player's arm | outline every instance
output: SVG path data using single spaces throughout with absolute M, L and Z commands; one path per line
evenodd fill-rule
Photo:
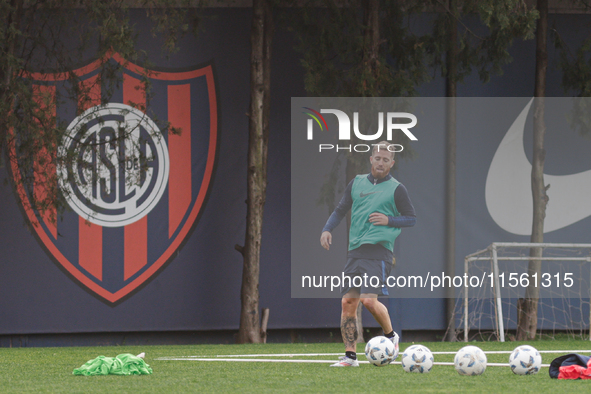
M 413 227 L 416 223 L 416 215 L 414 207 L 411 201 L 406 188 L 402 183 L 396 189 L 394 194 L 394 198 L 396 206 L 401 216 L 388 216 L 388 226 L 400 228 L 405 227 Z
M 323 228 L 320 240 L 321 245 L 328 251 L 332 242 L 332 237 L 331 233 L 338 225 L 342 220 L 351 208 L 353 202 L 351 194 L 353 179 L 347 186 L 343 195 L 337 206 L 333 212 L 330 216 Z
M 401 183 L 396 189 L 394 195 L 396 206 L 401 216 L 388 216 L 382 213 L 376 212 L 369 215 L 369 221 L 377 226 L 385 226 L 401 228 L 404 227 L 412 227 L 416 222 L 416 216 L 413 205 L 408 196 L 407 190 Z

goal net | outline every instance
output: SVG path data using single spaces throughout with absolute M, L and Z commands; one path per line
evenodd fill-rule
M 468 341 L 473 339 L 505 341 L 515 335 L 518 323 L 520 300 L 524 298 L 528 286 L 535 286 L 539 291 L 537 326 L 538 335 L 548 335 L 553 336 L 558 333 L 581 337 L 588 336 L 591 340 L 590 323 L 591 244 L 525 243 L 492 243 L 489 247 L 465 257 L 464 264 L 463 286 L 457 295 L 453 320 L 449 322 L 448 330 L 455 330 L 456 337 L 460 340 Z M 532 259 L 542 267 L 540 272 L 528 271 L 528 265 Z M 542 248 L 542 256 L 534 258 L 530 257 L 530 248 Z

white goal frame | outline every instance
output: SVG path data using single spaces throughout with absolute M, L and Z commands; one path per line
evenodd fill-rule
M 591 244 L 559 243 L 529 243 L 507 242 L 494 242 L 486 248 L 466 256 L 464 260 L 464 274 L 468 274 L 469 268 L 469 263 L 473 261 L 492 261 L 493 265 L 495 303 L 496 315 L 496 324 L 497 336 L 500 342 L 505 342 L 501 289 L 499 281 L 499 260 L 531 260 L 550 261 L 554 260 L 563 261 L 583 261 L 591 264 L 591 256 L 569 257 L 559 257 L 543 256 L 535 259 L 529 256 L 504 256 L 498 257 L 497 252 L 498 248 L 516 247 L 523 248 L 591 248 Z M 465 282 L 463 299 L 464 305 L 464 342 L 468 342 L 469 330 L 469 312 L 468 308 L 469 302 L 469 285 Z M 589 340 L 591 340 L 591 301 L 590 304 L 590 321 Z

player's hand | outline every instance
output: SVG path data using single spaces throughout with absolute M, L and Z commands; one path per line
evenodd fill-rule
M 320 241 L 321 245 L 327 250 L 329 250 L 332 242 L 332 235 L 329 231 L 325 231 L 321 233 Z
M 375 212 L 369 215 L 369 222 L 373 223 L 374 225 L 378 225 L 387 226 L 388 224 L 388 217 L 384 214 L 376 212 Z

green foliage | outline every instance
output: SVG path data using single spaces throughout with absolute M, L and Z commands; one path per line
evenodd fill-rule
M 58 164 L 77 159 L 72 151 L 59 158 L 57 152 L 66 130 L 66 125 L 56 120 L 55 109 L 59 103 L 72 100 L 78 103 L 78 114 L 88 107 L 90 102 L 96 102 L 97 98 L 92 96 L 94 85 L 101 85 L 103 94 L 99 101 L 105 104 L 121 82 L 120 64 L 107 61 L 110 53 L 116 52 L 126 60 L 145 66 L 141 89 L 148 103 L 151 97 L 147 53 L 137 49 L 138 29 L 130 20 L 130 2 L 123 0 L 50 0 L 44 1 L 0 0 L 0 149 L 7 152 L 7 166 L 14 170 L 17 163 L 21 171 L 13 180 L 24 187 L 35 211 L 42 215 L 47 211 L 52 215 L 49 220 L 56 222 L 55 212 L 62 212 L 66 205 L 58 186 L 58 175 L 55 170 Z M 183 9 L 178 7 L 190 5 L 189 0 L 144 0 L 132 5 L 145 9 L 152 23 L 152 34 L 162 39 L 162 50 L 166 53 L 175 52 L 180 37 L 199 21 L 195 9 Z M 68 82 L 66 91 L 51 93 L 31 83 L 30 73 L 61 73 Z M 100 60 L 103 67 L 95 82 L 83 82 L 71 71 L 88 62 L 93 57 Z M 136 105 L 140 110 L 146 108 Z
M 341 6 L 332 1 L 326 0 L 321 2 L 325 7 L 318 7 L 318 2 L 306 2 L 303 7 L 291 11 L 290 29 L 294 32 L 298 43 L 296 48 L 302 55 L 301 62 L 305 70 L 305 88 L 309 95 L 321 97 L 401 97 L 414 95 L 416 86 L 428 79 L 427 70 L 422 61 L 425 54 L 420 38 L 412 34 L 405 19 L 410 10 L 404 10 L 398 6 L 396 1 L 388 0 L 380 2 L 379 15 L 380 42 L 377 56 L 368 58 L 367 53 L 369 44 L 365 38 L 367 27 L 364 23 L 362 1 L 351 1 L 349 6 Z
M 447 3 L 441 0 L 430 0 L 426 2 L 432 7 L 442 7 L 443 11 L 434 22 L 432 35 L 425 38 L 427 50 L 430 56 L 430 65 L 441 69 L 441 75 L 447 78 L 452 78 L 459 82 L 476 70 L 482 82 L 489 82 L 491 73 L 502 74 L 502 66 L 512 61 L 508 49 L 515 38 L 529 39 L 533 38 L 537 20 L 540 14 L 534 9 L 529 9 L 523 0 L 473 0 L 459 1 L 458 11 L 449 9 Z M 458 45 L 458 67 L 456 75 L 448 75 L 445 58 L 452 45 Z M 479 21 L 484 25 L 484 31 L 476 31 L 467 24 L 466 16 L 478 16 Z M 449 34 L 452 24 L 456 24 L 458 28 L 458 43 L 452 43 L 449 39 Z
M 371 20 L 370 2 L 358 0 L 344 3 L 325 0 L 304 2 L 303 6 L 290 9 L 288 24 L 297 41 L 296 50 L 302 54 L 301 63 L 305 71 L 305 88 L 310 96 L 325 97 L 407 97 L 416 95 L 416 87 L 429 79 L 428 70 L 424 60 L 426 56 L 423 38 L 412 33 L 408 16 L 417 9 L 409 6 L 405 9 L 395 0 L 377 1 L 377 20 Z M 343 188 L 337 185 L 340 160 L 338 156 L 320 191 L 319 204 L 325 204 L 331 211 L 334 206 L 335 193 Z M 369 167 L 368 154 L 346 152 L 347 183 L 352 174 L 368 172 Z M 402 132 L 394 132 L 392 143 L 404 143 L 405 149 L 397 155 L 397 159 L 411 156 L 413 152 Z M 359 125 L 360 130 L 377 130 L 377 119 L 360 118 Z M 397 110 L 408 107 L 404 102 Z M 361 142 L 354 138 L 350 143 L 355 144 Z M 372 37 L 374 29 L 379 33 Z
M 523 0 L 509 0 L 461 1 L 457 11 L 449 9 L 447 0 L 428 0 L 413 2 L 401 2 L 393 0 L 379 0 L 379 19 L 378 23 L 379 41 L 377 54 L 371 53 L 371 42 L 368 38 L 368 33 L 371 29 L 367 16 L 368 4 L 360 1 L 351 1 L 344 3 L 326 0 L 321 2 L 308 2 L 300 9 L 291 25 L 298 42 L 296 49 L 302 54 L 302 64 L 305 70 L 305 88 L 310 96 L 329 97 L 407 97 L 416 95 L 416 88 L 430 78 L 429 69 L 440 68 L 443 76 L 460 82 L 476 68 L 482 81 L 487 82 L 492 73 L 502 74 L 502 66 L 511 61 L 508 48 L 516 37 L 532 39 L 538 12 L 528 8 Z M 422 13 L 434 10 L 438 12 L 431 35 L 417 35 L 412 28 L 413 17 Z M 458 67 L 455 75 L 447 75 L 446 56 L 452 45 L 458 45 Z M 348 167 L 359 173 L 367 166 L 367 156 L 347 153 Z M 467 15 L 478 16 L 484 34 L 472 30 L 465 20 Z M 458 24 L 458 42 L 450 42 L 449 34 L 452 24 Z M 323 185 L 320 201 L 331 201 L 331 197 L 323 195 L 335 189 L 329 185 Z M 397 158 L 408 158 L 414 156 L 412 149 L 406 144 L 405 149 Z M 375 121 L 363 125 L 364 129 L 376 129 Z M 391 143 L 406 142 L 400 133 Z M 331 174 L 326 182 L 333 182 L 335 177 Z

